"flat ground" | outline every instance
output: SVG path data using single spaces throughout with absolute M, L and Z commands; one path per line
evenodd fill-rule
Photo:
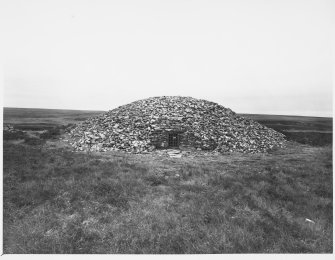
M 75 110 L 44 109 L 40 109 L 32 108 L 34 109 L 20 108 L 7 108 L 5 107 L 3 112 L 4 118 L 4 124 L 11 124 L 16 126 L 16 128 L 24 130 L 43 130 L 52 128 L 60 125 L 75 124 L 85 120 L 91 116 L 95 116 L 104 112 L 105 111 L 97 111 Z
M 273 150 L 266 154 L 249 155 L 234 153 L 217 156 L 202 156 L 176 159 L 151 155 L 136 155 L 120 153 L 74 153 L 57 139 L 62 131 L 57 128 L 42 136 L 38 133 L 24 132 L 16 136 L 4 134 L 4 253 L 289 253 L 331 253 L 333 249 L 333 208 L 332 139 L 321 133 L 317 139 L 306 136 L 303 132 L 296 132 L 298 137 L 283 149 Z M 302 130 L 329 131 L 333 119 L 312 118 L 286 119 L 281 116 L 277 121 L 264 115 L 267 124 L 292 125 L 306 125 Z M 65 118 L 71 122 L 73 112 L 78 119 L 89 115 L 73 111 L 51 119 L 60 123 Z M 26 118 L 10 117 L 5 109 L 5 123 L 11 120 L 17 125 L 28 122 Z M 327 130 L 314 127 L 322 121 Z M 44 124 L 40 113 L 35 124 Z M 26 111 L 30 118 L 34 117 L 34 111 Z

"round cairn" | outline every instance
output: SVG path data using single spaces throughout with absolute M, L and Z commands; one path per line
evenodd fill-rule
M 85 121 L 70 130 L 70 143 L 77 151 L 112 151 L 121 150 L 134 153 L 149 152 L 155 149 L 174 148 L 179 148 L 216 151 L 221 152 L 244 152 L 249 153 L 264 152 L 275 147 L 280 147 L 285 143 L 284 135 L 262 125 L 254 121 L 240 116 L 231 110 L 213 102 L 188 97 L 172 96 L 163 96 L 161 97 L 154 97 L 133 102 L 119 107 Z

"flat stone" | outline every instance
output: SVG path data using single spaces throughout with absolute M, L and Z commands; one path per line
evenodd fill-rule
M 170 154 L 169 157 L 172 158 L 181 158 L 182 156 L 182 154 Z

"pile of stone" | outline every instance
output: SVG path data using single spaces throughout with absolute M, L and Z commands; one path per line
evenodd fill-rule
M 251 120 L 238 116 L 235 112 L 216 103 L 189 97 L 169 96 L 155 97 L 137 101 L 117 108 L 95 117 L 90 118 L 73 128 L 69 129 L 69 135 L 66 139 L 77 151 L 116 151 L 120 150 L 128 152 L 139 153 L 151 152 L 157 148 L 162 136 L 172 129 L 182 133 L 182 146 L 188 146 L 192 149 L 222 152 L 245 152 L 249 153 L 264 152 L 275 147 L 281 147 L 285 142 L 284 135 Z M 171 156 L 179 157 L 178 152 Z M 161 148 L 166 146 L 163 142 Z
M 9 124 L 5 124 L 4 126 L 3 124 L 3 131 L 15 133 L 13 132 L 17 132 L 16 128 L 15 130 L 13 126 Z

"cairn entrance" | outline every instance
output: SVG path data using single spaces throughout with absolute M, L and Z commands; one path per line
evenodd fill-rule
M 168 146 L 171 148 L 175 148 L 179 147 L 180 141 L 180 135 L 179 137 L 178 133 L 169 133 L 168 136 Z

